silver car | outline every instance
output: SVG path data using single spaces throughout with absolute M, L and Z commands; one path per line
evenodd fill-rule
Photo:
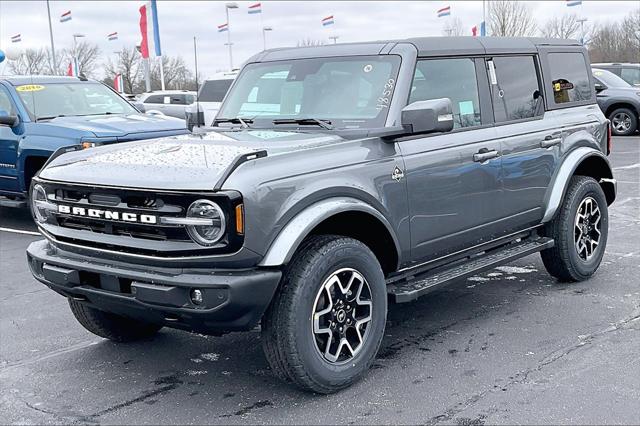
M 185 119 L 185 108 L 196 100 L 196 94 L 194 91 L 178 90 L 172 90 L 170 91 L 156 91 L 148 93 L 144 93 L 137 99 L 136 106 L 144 112 L 158 111 L 164 114 L 178 118 Z

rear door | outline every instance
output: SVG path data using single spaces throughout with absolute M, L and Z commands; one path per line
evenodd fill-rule
M 500 206 L 502 198 L 500 144 L 492 124 L 487 77 L 483 58 L 440 58 L 418 60 L 409 102 L 448 97 L 452 101 L 454 116 L 454 131 L 447 133 L 410 137 L 397 142 L 405 162 L 405 173 L 409 200 L 412 255 L 414 261 L 424 261 L 466 247 L 487 238 L 499 228 L 496 221 L 500 219 Z
M 543 215 L 543 200 L 557 164 L 562 137 L 558 124 L 551 114 L 545 113 L 545 109 L 540 74 L 540 67 L 536 55 L 495 56 L 487 60 L 490 80 L 497 135 L 501 139 L 502 153 L 502 181 L 504 193 L 501 215 L 504 219 L 503 226 L 509 229 L 515 229 L 539 222 Z
M 14 129 L 8 126 L 0 125 L 0 190 L 9 191 L 18 191 L 17 166 L 17 155 L 20 135 L 16 134 Z M 0 84 L 0 115 L 16 115 L 16 108 L 7 90 Z

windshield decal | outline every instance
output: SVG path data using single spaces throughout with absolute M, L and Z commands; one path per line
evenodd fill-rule
M 29 92 L 40 91 L 46 88 L 42 85 L 38 85 L 32 84 L 30 85 L 24 85 L 18 86 L 17 85 L 16 90 L 20 92 Z

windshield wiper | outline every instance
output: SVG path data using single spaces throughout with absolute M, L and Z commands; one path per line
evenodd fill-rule
M 36 122 L 43 120 L 50 120 L 61 117 L 65 117 L 67 115 L 61 114 L 60 115 L 48 116 L 44 116 L 38 117 L 36 118 Z
M 273 120 L 273 124 L 290 124 L 313 125 L 317 125 L 327 130 L 331 130 L 334 128 L 329 120 L 324 119 L 324 120 L 313 118 L 289 118 L 285 119 L 277 119 Z
M 235 123 L 239 124 L 244 128 L 250 128 L 249 124 L 253 123 L 253 119 L 249 118 L 245 118 L 238 117 L 234 118 L 220 118 L 215 120 L 213 124 L 224 123 Z

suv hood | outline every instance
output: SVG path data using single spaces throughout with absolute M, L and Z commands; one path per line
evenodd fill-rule
M 261 130 L 245 130 L 241 131 L 222 131 L 171 137 L 110 145 L 64 154 L 56 158 L 40 172 L 40 177 L 47 180 L 97 185 L 151 189 L 190 190 L 210 190 L 220 184 L 240 160 L 259 161 L 259 159 L 251 158 L 252 154 L 280 155 L 290 152 L 335 143 L 344 139 L 336 135 L 319 133 L 307 133 Z
M 79 116 L 59 117 L 46 122 L 47 125 L 68 128 L 92 133 L 95 137 L 116 139 L 122 141 L 139 139 L 142 137 L 154 137 L 162 136 L 162 132 L 174 132 L 185 131 L 186 128 L 184 120 L 163 116 L 154 116 L 142 114 L 113 114 L 113 115 Z

